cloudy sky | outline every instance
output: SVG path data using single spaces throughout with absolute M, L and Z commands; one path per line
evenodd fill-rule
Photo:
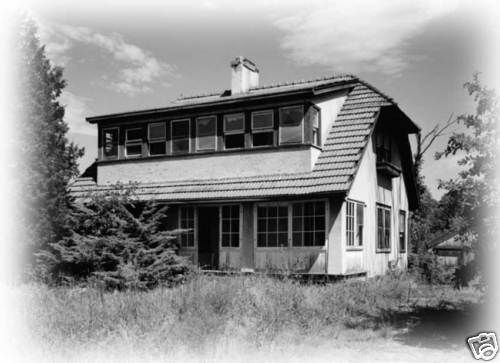
M 153 1 L 103 1 L 89 2 L 48 1 L 27 3 L 30 12 L 39 24 L 41 37 L 53 62 L 64 67 L 68 85 L 61 100 L 67 105 L 66 119 L 70 126 L 70 138 L 86 148 L 86 157 L 80 162 L 83 170 L 96 156 L 96 129 L 84 121 L 85 116 L 164 106 L 181 94 L 188 95 L 227 89 L 230 85 L 230 60 L 240 54 L 256 62 L 260 70 L 262 84 L 319 77 L 337 72 L 355 73 L 394 98 L 400 106 L 425 132 L 438 122 L 445 122 L 450 115 L 473 111 L 473 104 L 462 87 L 475 71 L 481 71 L 484 82 L 491 85 L 498 77 L 493 65 L 499 61 L 496 45 L 500 40 L 495 22 L 499 13 L 495 2 L 479 1 L 316 1 Z M 424 174 L 433 194 L 438 196 L 437 179 L 451 177 L 457 173 L 456 160 L 433 160 L 434 151 L 442 149 L 446 141 L 443 137 L 429 152 L 425 160 Z

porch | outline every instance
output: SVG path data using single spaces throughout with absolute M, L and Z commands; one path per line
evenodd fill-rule
M 192 262 L 203 270 L 213 273 L 250 273 L 283 274 L 301 274 L 324 275 L 328 273 L 328 238 L 332 223 L 330 219 L 328 198 L 303 201 L 254 202 L 182 205 L 171 207 L 172 215 L 177 215 L 177 228 L 190 230 L 179 237 L 180 254 L 188 257 Z

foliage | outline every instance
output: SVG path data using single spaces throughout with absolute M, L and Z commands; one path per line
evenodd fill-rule
M 499 129 L 499 101 L 495 91 L 481 84 L 478 74 L 474 74 L 472 80 L 463 85 L 476 103 L 475 114 L 461 114 L 457 119 L 458 123 L 466 127 L 464 132 L 454 132 L 450 137 L 444 151 L 436 154 L 437 159 L 461 154 L 458 164 L 464 168 L 455 179 L 440 182 L 440 188 L 445 189 L 452 200 L 451 206 L 454 210 L 452 222 L 453 227 L 457 229 L 463 241 L 471 243 L 473 248 L 478 255 L 483 257 L 494 256 L 497 246 L 498 227 L 500 223 L 497 211 L 499 198 L 498 189 L 496 155 L 498 151 Z
M 66 235 L 66 217 L 68 213 L 69 201 L 67 186 L 70 179 L 78 174 L 77 159 L 83 155 L 83 149 L 67 140 L 68 125 L 64 120 L 64 106 L 58 101 L 67 82 L 63 78 L 62 68 L 53 66 L 46 55 L 45 49 L 38 38 L 36 25 L 32 20 L 25 18 L 20 20 L 16 51 L 16 79 L 18 83 L 16 109 L 17 114 L 16 133 L 12 140 L 16 153 L 19 157 L 17 169 L 19 186 L 15 200 L 20 203 L 19 214 L 20 225 L 22 229 L 20 239 L 27 244 L 25 253 L 30 263 L 34 253 Z
M 167 207 L 153 202 L 140 203 L 132 201 L 130 189 L 122 188 L 105 194 L 91 195 L 85 205 L 73 204 L 69 218 L 71 234 L 50 245 L 48 249 L 37 254 L 39 266 L 44 267 L 43 273 L 38 274 L 50 282 L 74 281 L 95 282 L 107 288 L 127 288 L 144 289 L 162 285 L 171 285 L 184 281 L 190 271 L 189 265 L 185 259 L 177 255 L 177 236 L 180 231 L 167 231 Z
M 408 262 L 412 272 L 416 274 L 417 277 L 430 284 L 439 285 L 456 283 L 456 276 L 455 267 L 447 266 L 440 262 L 435 254 L 429 251 L 422 251 L 418 253 L 410 253 Z
M 198 351 L 207 359 L 205 353 L 216 347 L 237 346 L 245 352 L 251 349 L 276 346 L 281 343 L 288 349 L 302 345 L 316 347 L 321 340 L 331 345 L 343 337 L 343 344 L 351 345 L 356 342 L 383 336 L 399 314 L 413 313 L 422 308 L 438 309 L 445 304 L 455 306 L 457 310 L 469 302 L 476 302 L 479 296 L 473 289 L 456 290 L 449 286 L 435 286 L 418 282 L 406 274 L 393 274 L 361 281 L 347 281 L 325 284 L 301 284 L 292 280 L 279 280 L 256 276 L 224 277 L 198 276 L 187 283 L 171 289 L 159 288 L 147 291 L 127 291 L 112 293 L 93 288 L 65 288 L 49 289 L 44 285 L 34 286 L 23 296 L 30 310 L 23 314 L 30 322 L 32 334 L 56 350 L 74 352 L 77 347 L 90 347 L 94 350 L 104 346 L 111 350 L 122 345 L 130 346 L 132 351 L 151 352 L 162 355 L 185 349 L 190 352 Z

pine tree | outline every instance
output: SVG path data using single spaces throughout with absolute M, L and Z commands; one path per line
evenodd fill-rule
M 64 107 L 58 100 L 66 84 L 62 68 L 52 65 L 37 35 L 37 26 L 32 20 L 25 18 L 19 22 L 19 28 L 16 51 L 16 78 L 18 83 L 17 104 L 18 120 L 16 126 L 16 134 L 14 138 L 15 151 L 19 158 L 17 162 L 19 186 L 16 200 L 19 204 L 19 216 L 22 227 L 20 234 L 28 263 L 33 263 L 34 254 L 67 234 L 66 221 L 69 205 L 67 186 L 70 180 L 78 174 L 77 159 L 83 155 L 84 150 L 67 139 L 68 126 L 64 120 Z
M 145 289 L 163 285 L 169 286 L 184 281 L 190 272 L 190 266 L 186 259 L 178 255 L 177 235 L 183 230 L 167 231 L 167 206 L 153 202 L 137 203 L 130 198 L 132 193 L 130 189 L 117 186 L 116 190 L 103 194 L 90 195 L 85 204 L 73 204 L 70 216 L 71 235 L 65 237 L 37 255 L 41 265 L 45 266 L 49 282 L 59 283 L 65 281 L 87 283 L 94 280 L 106 288 L 121 289 L 128 288 Z

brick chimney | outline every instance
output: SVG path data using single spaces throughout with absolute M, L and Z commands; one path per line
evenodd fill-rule
M 259 83 L 259 71 L 254 63 L 241 55 L 230 62 L 231 68 L 231 95 L 239 94 L 247 92 L 250 88 L 257 87 Z

